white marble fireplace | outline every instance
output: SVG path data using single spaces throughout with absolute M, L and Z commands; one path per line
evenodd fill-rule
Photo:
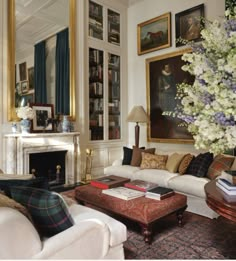
M 65 158 L 65 185 L 75 184 L 78 180 L 79 170 L 78 162 L 79 142 L 79 132 L 72 132 L 68 133 L 32 133 L 27 135 L 17 134 L 8 134 L 4 136 L 5 155 L 4 156 L 4 172 L 10 174 L 15 174 L 19 175 L 32 173 L 29 168 L 30 154 L 37 153 L 66 151 Z

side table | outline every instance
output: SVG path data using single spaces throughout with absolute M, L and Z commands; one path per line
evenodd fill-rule
M 236 202 L 228 202 L 224 199 L 223 194 L 224 193 L 221 189 L 216 186 L 216 180 L 208 182 L 205 186 L 206 200 L 207 205 L 216 212 L 220 215 L 232 221 L 236 222 Z

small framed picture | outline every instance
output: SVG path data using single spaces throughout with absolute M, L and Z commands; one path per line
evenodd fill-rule
M 171 46 L 171 13 L 167 13 L 162 15 L 144 22 L 137 25 L 137 35 L 138 55 L 139 55 L 154 51 L 161 49 L 166 48 Z
M 24 63 L 19 64 L 19 71 L 20 77 L 20 81 L 24 81 L 27 80 L 27 67 L 26 62 L 22 62 Z
M 21 84 L 21 92 L 25 94 L 26 93 L 28 92 L 29 88 L 28 81 L 22 81 Z
M 203 22 L 204 14 L 204 4 L 202 4 L 186 10 L 176 14 L 175 17 L 176 40 L 176 47 L 181 46 L 185 44 L 178 40 L 182 39 L 189 41 L 198 41 L 202 38 L 201 37 L 200 33 L 204 26 Z
M 34 89 L 34 67 L 30 67 L 32 68 L 28 68 L 28 77 L 29 87 L 30 91 L 32 89 Z
M 43 131 L 49 132 L 53 131 L 53 125 L 51 119 L 54 117 L 53 112 L 54 114 L 53 108 L 53 104 L 37 104 L 33 103 L 35 104 L 30 104 L 30 105 L 33 109 L 35 112 L 35 116 L 33 120 L 32 121 L 32 132 L 45 132 Z

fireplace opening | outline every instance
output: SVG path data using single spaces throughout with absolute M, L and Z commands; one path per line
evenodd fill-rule
M 65 161 L 67 150 L 62 150 L 64 151 L 43 152 L 37 153 L 31 153 L 29 156 L 30 173 L 35 175 L 37 177 L 44 177 L 48 179 L 48 183 L 50 188 L 54 186 L 62 185 L 65 184 L 65 175 L 66 177 L 65 168 Z

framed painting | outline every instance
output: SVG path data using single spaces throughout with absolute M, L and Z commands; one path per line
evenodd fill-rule
M 28 75 L 29 89 L 34 89 L 34 67 L 30 67 L 32 68 L 28 68 Z
M 23 94 L 24 92 L 24 94 L 28 92 L 29 88 L 28 81 L 22 81 L 21 84 L 21 90 Z
M 185 44 L 179 40 L 181 39 L 189 41 L 199 41 L 201 38 L 200 32 L 204 26 L 202 18 L 204 18 L 204 4 L 202 4 L 195 7 L 186 10 L 176 14 L 175 16 L 175 20 L 176 40 L 176 46 L 180 46 Z
M 33 109 L 35 112 L 35 116 L 33 120 L 32 121 L 32 132 L 49 132 L 53 131 L 53 127 L 51 119 L 54 117 L 53 104 L 38 104 L 34 103 L 29 105 L 33 108 Z
M 147 126 L 147 136 L 148 141 L 153 142 L 180 143 L 193 143 L 192 135 L 188 132 L 186 127 L 181 125 L 182 121 L 174 117 L 163 115 L 163 112 L 168 111 L 174 111 L 177 105 L 178 100 L 175 99 L 177 91 L 177 84 L 184 82 L 192 84 L 195 78 L 181 69 L 185 62 L 181 58 L 185 52 L 190 52 L 191 48 L 171 53 L 147 59 L 146 60 L 147 100 L 147 110 L 150 120 Z
M 138 24 L 137 29 L 137 41 L 138 55 L 144 54 L 150 52 L 169 47 L 171 46 L 171 13 L 167 13 L 162 15 L 144 22 Z
M 27 80 L 27 67 L 26 62 L 22 62 L 24 63 L 19 64 L 19 69 L 20 81 L 24 81 Z

